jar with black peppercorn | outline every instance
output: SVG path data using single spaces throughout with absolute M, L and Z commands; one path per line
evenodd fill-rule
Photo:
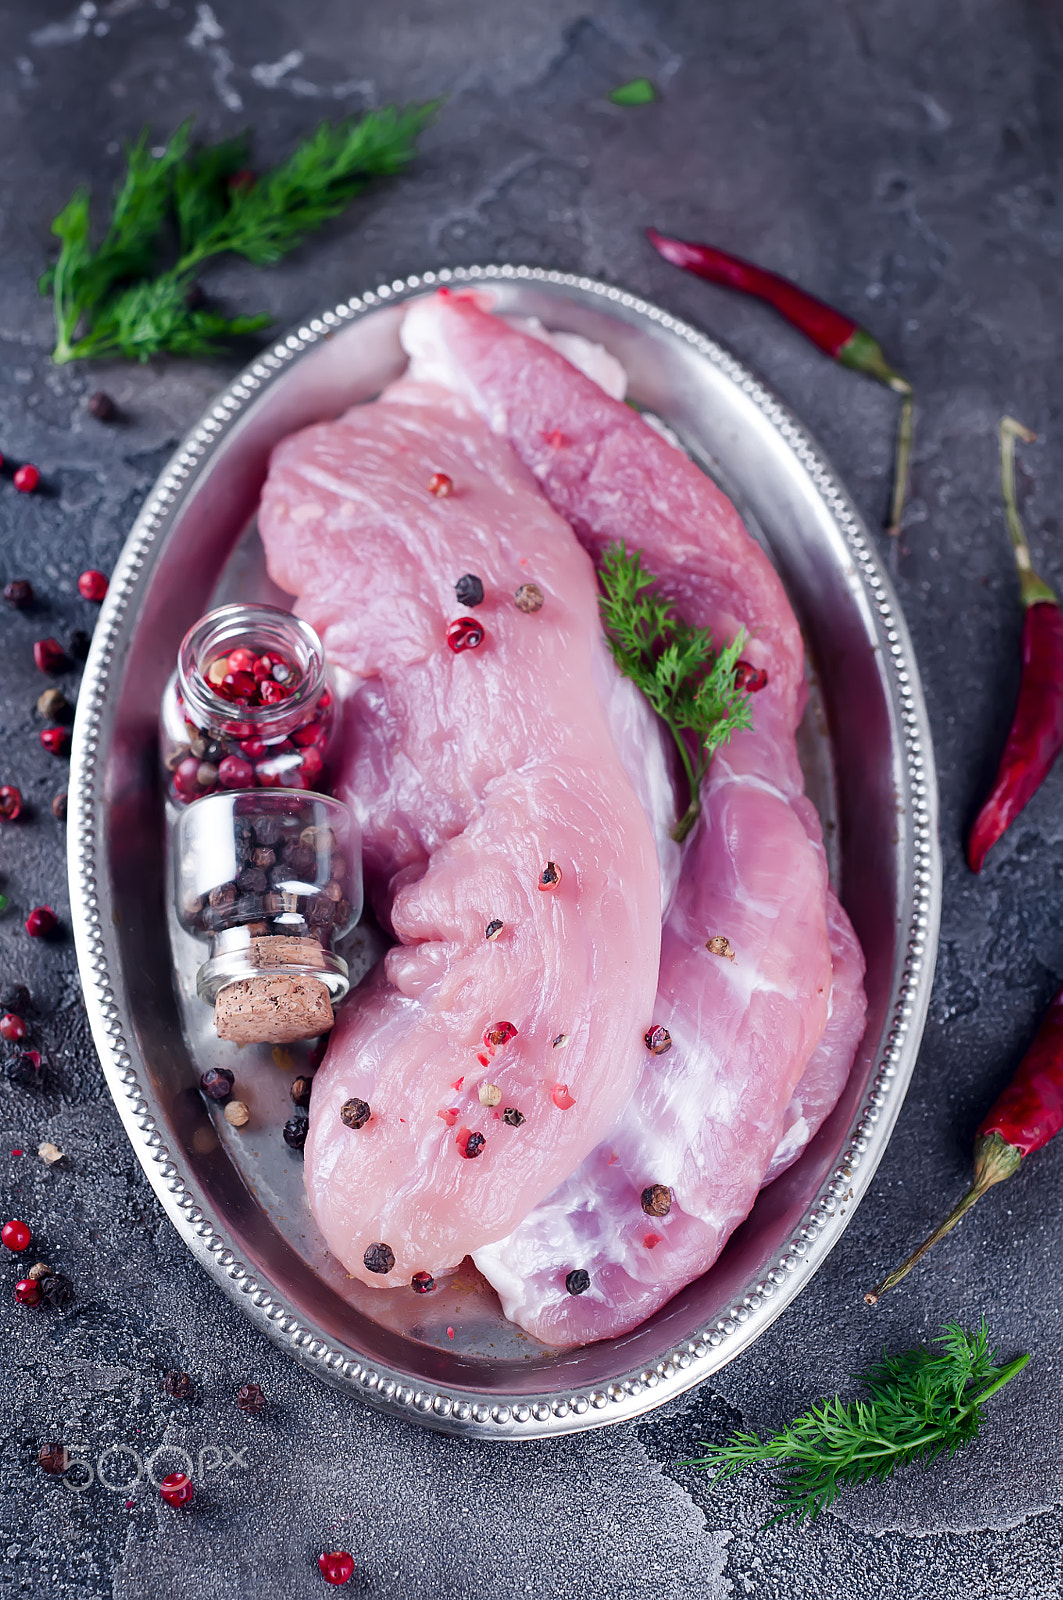
M 327 797 L 286 788 L 212 794 L 181 810 L 173 834 L 176 912 L 184 929 L 210 942 L 210 954 L 197 973 L 198 995 L 213 1006 L 217 1035 L 238 1043 L 285 1043 L 326 1033 L 333 1023 L 333 1007 L 349 991 L 348 968 L 332 946 L 358 920 L 362 903 L 360 839 L 357 825 L 345 805 Z
M 249 603 L 221 606 L 198 621 L 182 641 L 176 669 L 164 690 L 161 712 L 161 744 L 168 798 L 180 808 L 217 791 L 281 787 L 299 790 L 327 789 L 329 748 L 333 725 L 333 704 L 322 645 L 314 629 L 294 615 L 270 606 Z

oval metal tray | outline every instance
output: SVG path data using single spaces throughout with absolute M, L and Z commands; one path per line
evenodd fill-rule
M 69 852 L 73 925 L 90 1021 L 104 1071 L 130 1139 L 165 1210 L 197 1259 L 262 1332 L 309 1369 L 379 1407 L 436 1429 L 473 1436 L 531 1438 L 627 1420 L 703 1380 L 749 1345 L 796 1296 L 847 1226 L 886 1146 L 915 1062 L 932 982 L 940 901 L 935 782 L 928 726 L 910 643 L 889 582 L 858 515 L 812 440 L 784 407 L 722 348 L 663 311 L 613 286 L 545 269 L 503 266 L 446 270 L 383 285 L 311 320 L 260 357 L 218 398 L 166 467 L 129 536 L 101 613 L 79 700 L 72 759 Z M 868 958 L 868 1028 L 843 1100 L 798 1163 L 763 1193 L 713 1269 L 626 1337 L 576 1350 L 551 1351 L 506 1323 L 494 1294 L 469 1270 L 431 1298 L 373 1290 L 346 1278 L 317 1235 L 302 1193 L 300 1160 L 279 1138 L 298 1052 L 242 1051 L 237 1072 L 253 1121 L 237 1135 L 196 1089 L 202 1068 L 230 1059 L 189 986 L 197 950 L 169 930 L 164 811 L 157 775 L 156 715 L 162 688 L 185 629 L 218 596 L 267 594 L 253 518 L 271 447 L 287 433 L 374 395 L 404 366 L 397 331 L 406 299 L 444 283 L 491 283 L 500 309 L 594 338 L 612 350 L 629 372 L 631 397 L 656 414 L 731 495 L 780 570 L 806 635 L 814 690 L 800 740 L 810 791 L 824 817 L 833 872 Z M 350 953 L 365 968 L 375 947 L 368 931 Z

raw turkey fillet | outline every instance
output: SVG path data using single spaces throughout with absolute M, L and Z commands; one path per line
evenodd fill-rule
M 327 1243 L 351 1274 L 379 1287 L 407 1283 L 415 1272 L 444 1273 L 482 1244 L 507 1232 L 605 1136 L 639 1074 L 657 979 L 661 922 L 660 874 L 647 811 L 620 761 L 606 707 L 624 708 L 632 740 L 645 720 L 604 654 L 592 563 L 504 440 L 496 438 L 463 400 L 438 389 L 400 381 L 379 400 L 287 439 L 274 452 L 258 518 L 270 572 L 322 636 L 330 661 L 355 677 L 346 701 L 340 793 L 362 823 L 369 887 L 398 939 L 375 974 L 342 1008 L 314 1088 L 305 1158 L 307 1196 Z M 474 613 L 486 632 L 482 645 L 456 654 L 446 644 L 447 625 L 462 612 L 453 585 L 466 572 L 480 576 L 487 597 Z M 513 603 L 516 589 L 531 580 L 545 595 L 541 611 L 526 615 Z M 340 1107 L 354 1097 L 369 1103 L 373 1116 L 360 1130 L 344 1125 Z M 365 1252 L 380 1243 L 394 1254 L 394 1266 L 382 1274 L 366 1268 Z M 497 1050 L 482 1043 L 484 1032 L 504 1020 L 518 1033 Z M 543 893 L 538 878 L 550 860 L 563 872 L 559 887 Z M 436 472 L 451 477 L 453 494 L 436 498 L 427 487 Z M 477 1092 L 487 1082 L 502 1090 L 498 1106 L 484 1108 Z M 470 1132 L 487 1137 L 481 1154 L 463 1156 Z M 524 1115 L 518 1128 L 502 1120 L 508 1106 Z M 487 941 L 486 925 L 503 921 L 501 937 Z
M 818 818 L 804 793 L 794 736 L 806 693 L 799 631 L 779 580 L 728 501 L 691 462 L 556 354 L 490 315 L 470 296 L 437 295 L 413 305 L 402 328 L 413 376 L 447 385 L 470 401 L 514 448 L 596 559 L 613 539 L 638 548 L 683 617 L 724 644 L 744 625 L 750 635 L 743 658 L 768 671 L 768 686 L 751 698 L 753 725 L 716 754 L 702 787 L 702 815 L 687 846 L 677 888 L 665 918 L 654 1022 L 668 1029 L 673 1044 L 663 1056 L 646 1056 L 636 1090 L 611 1135 L 506 1238 L 480 1247 L 475 1262 L 498 1290 L 506 1315 L 551 1344 L 581 1343 L 627 1332 L 709 1266 L 752 1204 L 777 1151 L 802 1139 L 799 1085 L 818 1079 L 817 1048 L 848 1070 L 863 1025 L 860 1003 L 840 1005 L 838 1029 L 824 1046 L 836 956 L 841 995 L 861 990 L 862 964 L 842 909 L 830 899 Z M 671 1208 L 663 1218 L 645 1214 L 639 1197 L 653 1184 L 671 1190 Z M 567 1292 L 565 1279 L 574 1267 L 590 1273 L 590 1288 L 579 1296 Z M 709 953 L 705 943 L 717 934 L 729 940 L 735 959 Z

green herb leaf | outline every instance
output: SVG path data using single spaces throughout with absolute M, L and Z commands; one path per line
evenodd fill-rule
M 191 149 L 191 121 L 179 126 L 159 156 L 151 155 L 146 130 L 127 153 L 127 169 L 104 237 L 95 251 L 90 244 L 89 192 L 79 189 L 52 225 L 63 246 L 57 264 L 40 278 L 40 292 L 53 294 L 57 337 L 53 358 L 57 363 L 98 354 L 145 358 L 162 351 L 200 355 L 218 352 L 231 337 L 261 330 L 272 320 L 264 315 L 227 318 L 212 310 L 187 306 L 194 271 L 215 256 L 233 252 L 258 265 L 278 261 L 326 221 L 339 214 L 372 177 L 399 172 L 414 156 L 418 136 L 437 108 L 433 103 L 400 110 L 390 106 L 333 124 L 323 123 L 278 167 L 245 184 L 230 182 L 248 163 L 249 140 L 242 136 L 197 150 Z M 177 246 L 166 265 L 163 247 L 175 237 Z
M 657 98 L 657 92 L 653 83 L 647 77 L 639 77 L 617 87 L 609 93 L 608 98 L 612 103 L 622 106 L 635 106 L 654 102 Z
M 655 577 L 643 568 L 640 551 L 628 552 L 623 540 L 606 548 L 601 561 L 600 576 L 603 592 L 599 602 L 607 640 L 620 669 L 635 682 L 673 734 L 690 786 L 690 804 L 672 831 L 678 842 L 688 835 L 700 812 L 700 784 L 714 751 L 738 729 L 752 727 L 748 695 L 736 685 L 735 668 L 747 638 L 744 629 L 717 655 L 708 631 L 693 627 L 674 615 L 672 603 L 655 591 Z
M 943 1451 L 950 1454 L 978 1435 L 984 1403 L 1027 1365 L 1028 1353 L 1003 1366 L 989 1349 L 985 1321 L 975 1333 L 948 1323 L 931 1347 L 920 1345 L 898 1356 L 886 1357 L 861 1376 L 871 1400 L 844 1403 L 837 1397 L 821 1402 L 765 1442 L 752 1433 L 736 1432 L 721 1446 L 704 1445 L 707 1455 L 686 1463 L 714 1473 L 714 1483 L 759 1462 L 787 1466 L 776 1499 L 781 1509 L 768 1526 L 789 1516 L 814 1518 L 835 1500 L 841 1485 L 888 1477 L 898 1467 L 917 1460 L 926 1465 Z

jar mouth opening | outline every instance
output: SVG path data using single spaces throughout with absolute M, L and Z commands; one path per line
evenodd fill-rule
M 189 716 L 198 723 L 224 728 L 250 723 L 262 737 L 282 737 L 301 723 L 326 686 L 324 649 L 315 630 L 306 622 L 281 608 L 253 603 L 239 603 L 218 607 L 199 620 L 185 636 L 180 647 L 177 674 L 179 689 Z M 206 675 L 213 661 L 245 646 L 258 655 L 275 652 L 287 658 L 300 674 L 299 685 L 287 698 L 274 706 L 251 706 L 230 700 L 219 694 Z

